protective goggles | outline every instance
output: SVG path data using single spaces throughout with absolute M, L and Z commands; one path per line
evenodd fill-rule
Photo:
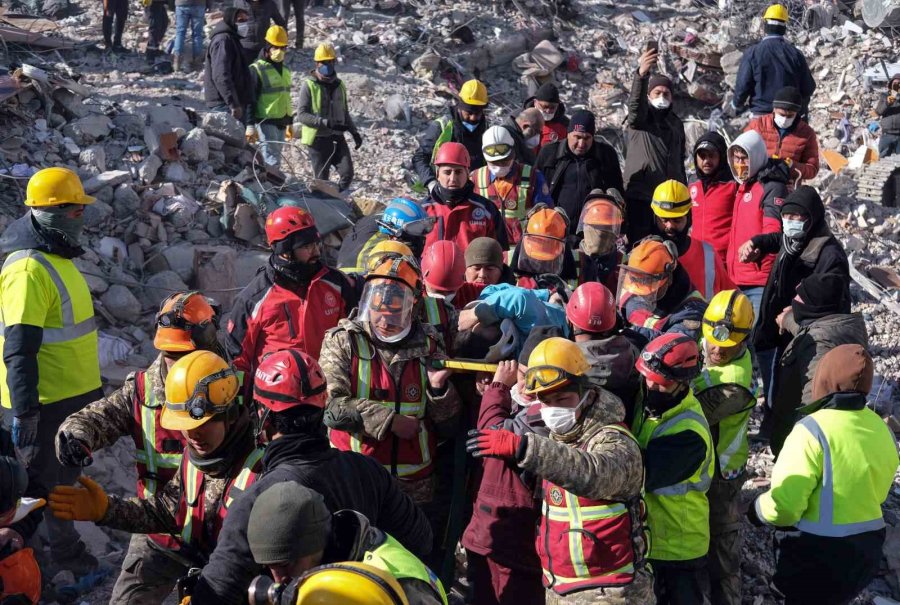
M 528 369 L 525 376 L 525 386 L 528 391 L 534 391 L 540 389 L 544 390 L 572 383 L 578 383 L 582 380 L 581 376 L 572 374 L 554 366 L 536 366 Z
M 683 381 L 692 379 L 696 373 L 695 368 L 689 368 L 671 367 L 663 362 L 662 358 L 671 348 L 671 346 L 660 350 L 658 353 L 646 351 L 641 352 L 641 358 L 645 365 L 651 370 L 669 380 L 676 381 Z
M 173 412 L 186 411 L 192 419 L 199 420 L 207 416 L 212 416 L 226 411 L 233 404 L 232 400 L 221 405 L 213 404 L 209 392 L 209 386 L 219 380 L 230 377 L 238 378 L 232 368 L 226 368 L 204 378 L 197 383 L 190 398 L 184 402 L 174 402 L 166 401 L 166 406 Z
M 433 229 L 436 221 L 436 217 L 426 217 L 426 218 L 410 221 L 403 224 L 399 229 L 403 234 L 412 237 L 423 237 L 430 233 Z
M 498 143 L 485 146 L 482 151 L 485 156 L 492 157 L 498 157 L 507 156 L 510 152 L 512 148 L 510 145 Z
M 732 322 L 721 320 L 713 322 L 703 318 L 703 324 L 711 327 L 713 339 L 719 342 L 724 342 L 729 340 L 732 334 L 747 334 L 751 331 L 748 329 L 735 327 Z

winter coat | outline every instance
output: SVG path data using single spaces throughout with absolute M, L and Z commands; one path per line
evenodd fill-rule
M 343 93 L 342 81 L 338 78 L 328 82 L 321 80 L 315 71 L 310 71 L 306 80 L 299 86 L 299 95 L 297 121 L 305 126 L 316 129 L 315 138 L 326 137 L 333 137 L 344 138 L 343 132 L 335 130 L 324 126 L 324 120 L 328 121 L 330 125 L 340 124 L 345 126 L 350 133 L 358 133 L 349 110 L 349 99 Z M 318 112 L 312 113 L 312 94 L 310 90 L 310 85 L 320 87 L 322 96 L 321 106 Z
M 700 143 L 708 141 L 714 142 L 718 151 L 720 160 L 719 168 L 716 174 L 707 176 L 698 173 L 698 179 L 689 184 L 689 191 L 692 199 L 691 220 L 691 237 L 712 245 L 724 263 L 727 257 L 728 243 L 736 192 L 738 184 L 734 179 L 727 161 L 727 148 L 723 137 L 717 133 L 706 133 L 699 138 L 695 144 L 692 156 L 695 162 Z
M 881 117 L 880 126 L 883 134 L 887 134 L 900 135 L 900 101 L 896 96 L 892 102 L 888 102 L 889 94 L 881 94 L 875 108 L 876 113 Z
M 478 303 L 474 311 L 480 322 L 488 325 L 498 323 L 504 319 L 510 319 L 514 322 L 523 342 L 534 327 L 552 325 L 559 327 L 568 336 L 567 322 L 564 309 L 558 305 L 549 303 L 550 291 L 545 289 L 528 289 L 507 284 L 496 284 L 485 287 L 479 296 Z
M 365 515 L 373 525 L 389 533 L 408 549 L 420 557 L 429 553 L 433 538 L 431 527 L 421 510 L 400 489 L 389 473 L 374 460 L 359 454 L 334 450 L 323 433 L 319 435 L 285 435 L 269 443 L 262 461 L 264 473 L 242 496 L 234 501 L 223 526 L 218 543 L 193 592 L 191 603 L 198 605 L 237 605 L 246 602 L 246 591 L 253 577 L 265 569 L 255 564 L 247 539 L 247 527 L 254 502 L 263 491 L 280 482 L 295 481 L 322 494 L 329 511 L 352 509 Z
M 542 172 L 548 180 L 551 197 L 555 200 L 558 207 L 563 207 L 570 219 L 570 232 L 574 236 L 585 199 L 590 191 L 597 188 L 605 190 L 613 187 L 621 192 L 623 188 L 623 182 L 617 154 L 611 146 L 596 139 L 587 154 L 581 157 L 576 156 L 570 151 L 566 138 L 541 148 L 533 168 Z
M 515 157 L 517 161 L 526 164 L 533 165 L 535 161 L 537 152 L 540 148 L 540 145 L 533 149 L 528 147 L 521 129 L 514 117 L 510 115 L 505 118 L 502 125 L 511 135 L 515 143 Z
M 674 332 L 683 334 L 695 340 L 699 339 L 701 332 L 701 323 L 707 304 L 693 284 L 684 268 L 679 265 L 675 269 L 671 278 L 672 282 L 663 297 L 654 301 L 644 297 L 627 293 L 621 298 L 620 307 L 623 317 L 632 327 L 633 331 L 650 341 L 666 333 Z
M 471 132 L 464 127 L 456 107 L 450 107 L 445 118 L 452 123 L 452 133 L 450 141 L 461 143 L 466 147 L 471 160 L 470 171 L 485 165 L 485 161 L 482 154 L 482 137 L 488 126 L 485 117 L 480 121 L 474 131 Z M 412 158 L 413 168 L 422 185 L 427 186 L 429 182 L 436 179 L 436 175 L 432 160 L 436 143 L 440 137 L 442 130 L 442 124 L 436 119 L 430 122 L 419 140 L 419 145 Z
M 771 157 L 777 156 L 783 159 L 788 159 L 792 161 L 791 169 L 797 171 L 802 179 L 809 180 L 815 177 L 819 170 L 819 148 L 816 134 L 805 120 L 801 120 L 798 115 L 791 126 L 783 132 L 774 124 L 774 114 L 769 114 L 752 120 L 744 130 L 755 130 L 759 132 L 766 144 L 767 154 Z
M 781 35 L 767 35 L 761 41 L 747 49 L 742 56 L 734 89 L 734 106 L 740 109 L 748 102 L 751 112 L 758 114 L 770 114 L 773 109 L 772 102 L 777 92 L 784 87 L 791 86 L 798 88 L 804 101 L 804 108 L 801 114 L 805 113 L 810 99 L 816 89 L 816 84 L 803 54 Z
M 421 205 L 428 215 L 436 219 L 433 229 L 426 236 L 425 249 L 437 241 L 446 240 L 453 241 L 463 252 L 467 248 L 470 242 L 479 237 L 491 237 L 498 241 L 502 249 L 508 248 L 507 228 L 500 211 L 494 203 L 474 192 L 474 184 L 469 180 L 465 186 L 469 192 L 462 202 L 444 200 L 440 187 L 434 187 L 426 200 Z
M 566 138 L 569 124 L 569 119 L 566 113 L 566 108 L 564 103 L 560 102 L 557 107 L 555 114 L 551 120 L 545 120 L 542 130 L 540 143 L 538 151 L 544 146 Z M 523 108 L 530 108 L 535 106 L 535 97 L 533 96 L 525 100 L 523 104 Z
M 715 294 L 735 287 L 728 274 L 725 265 L 712 246 L 693 237 L 690 237 L 690 245 L 686 252 L 679 256 L 678 261 L 688 274 L 694 286 L 706 300 L 710 301 Z
M 216 25 L 212 32 L 206 54 L 204 72 L 204 95 L 207 108 L 215 108 L 224 104 L 232 109 L 239 108 L 245 111 L 253 103 L 251 82 L 248 64 L 241 46 L 241 39 L 232 27 L 223 21 Z
M 240 40 L 241 46 L 257 55 L 264 46 L 266 32 L 272 23 L 287 28 L 286 20 L 282 16 L 277 6 L 273 0 L 235 0 L 233 6 L 246 11 L 250 18 L 250 33 Z
M 657 185 L 669 179 L 675 179 L 682 183 L 688 182 L 685 171 L 686 141 L 683 122 L 672 109 L 658 110 L 650 106 L 648 98 L 649 74 L 642 76 L 636 74 L 633 82 L 629 100 L 626 133 L 626 146 L 624 176 L 626 198 L 630 200 L 650 200 Z
M 842 313 L 828 316 L 798 325 L 789 313 L 784 322 L 785 330 L 793 337 L 780 359 L 779 379 L 772 406 L 773 416 L 773 427 L 770 445 L 776 456 L 799 416 L 796 410 L 812 403 L 812 383 L 819 360 L 829 351 L 842 344 L 858 344 L 868 348 L 868 337 L 864 319 L 860 313 Z

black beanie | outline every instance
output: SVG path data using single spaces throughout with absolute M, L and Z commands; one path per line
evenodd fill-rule
M 594 114 L 592 112 L 585 110 L 578 110 L 571 116 L 568 128 L 568 133 L 576 132 L 594 135 L 596 131 L 595 118 Z
M 803 321 L 819 319 L 826 316 L 845 312 L 849 308 L 848 289 L 846 278 L 834 273 L 815 273 L 802 280 L 797 289 L 797 293 L 802 302 L 795 299 L 791 302 L 795 321 L 802 323 Z
M 252 506 L 247 526 L 248 545 L 257 564 L 264 565 L 292 562 L 301 557 L 310 555 L 324 550 L 331 532 L 331 515 L 321 494 L 295 482 L 287 481 L 277 483 L 260 493 Z
M 798 89 L 791 86 L 780 88 L 773 99 L 773 107 L 795 112 L 799 112 L 802 108 L 802 97 Z
M 795 213 L 802 214 L 810 218 L 810 226 L 807 230 L 807 233 L 812 233 L 814 227 L 824 220 L 824 205 L 820 196 L 814 187 L 803 185 L 792 192 L 785 199 L 780 211 L 782 215 L 786 213 Z
M 531 330 L 520 352 L 518 360 L 519 363 L 527 367 L 529 358 L 531 354 L 538 344 L 549 338 L 556 337 L 560 337 L 564 336 L 560 327 L 553 325 L 546 325 L 542 326 L 534 326 Z
M 648 88 L 648 92 L 653 90 L 656 86 L 663 86 L 667 87 L 671 91 L 673 87 L 671 79 L 664 75 L 658 73 L 654 73 L 649 77 Z
M 552 103 L 560 103 L 559 90 L 553 83 L 549 82 L 542 85 L 535 94 L 535 100 Z

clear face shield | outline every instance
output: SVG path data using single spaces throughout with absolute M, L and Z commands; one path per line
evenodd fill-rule
M 586 254 L 593 256 L 602 256 L 611 252 L 616 248 L 624 219 L 621 209 L 611 202 L 606 200 L 591 200 L 584 206 L 579 221 L 578 230 L 583 236 L 581 247 Z
M 657 302 L 665 295 L 672 275 L 667 272 L 655 274 L 647 273 L 638 269 L 624 265 L 619 267 L 619 275 L 617 291 L 617 305 L 620 309 L 630 299 L 637 297 L 648 307 L 652 309 L 656 307 Z
M 362 322 L 368 322 L 375 337 L 384 342 L 397 342 L 406 336 L 411 329 L 415 296 L 413 290 L 399 281 L 387 278 L 377 278 L 366 281 L 359 306 L 361 310 L 358 319 Z
M 527 273 L 536 275 L 547 274 L 559 274 L 562 270 L 564 261 L 565 241 L 554 237 L 526 233 L 523 235 L 521 252 L 518 256 L 517 265 L 518 270 Z

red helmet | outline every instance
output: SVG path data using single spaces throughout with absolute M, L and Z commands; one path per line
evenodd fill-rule
M 696 342 L 688 336 L 678 333 L 666 333 L 656 338 L 647 345 L 641 353 L 635 368 L 645 377 L 656 383 L 664 385 L 670 385 L 676 382 L 689 382 L 700 372 L 699 350 Z
M 309 242 L 318 240 L 318 233 L 313 216 L 305 210 L 294 206 L 282 206 L 269 214 L 266 220 L 265 227 L 267 239 L 270 246 L 289 237 L 293 234 L 309 230 L 306 235 L 310 236 Z
M 442 165 L 453 165 L 462 166 L 469 170 L 471 162 L 470 156 L 465 146 L 460 143 L 454 142 L 446 142 L 439 147 L 433 163 L 437 166 Z
M 421 261 L 421 268 L 424 282 L 433 289 L 443 292 L 455 292 L 461 287 L 465 280 L 466 265 L 463 253 L 453 241 L 442 240 L 434 243 L 424 251 Z
M 255 373 L 254 382 L 254 399 L 271 411 L 278 412 L 300 405 L 305 405 L 325 409 L 325 397 L 326 381 L 322 370 L 317 361 L 305 353 L 296 349 L 287 349 L 272 353 L 264 357 Z
M 566 307 L 566 316 L 570 323 L 577 328 L 586 332 L 606 332 L 612 329 L 616 323 L 616 304 L 614 296 L 607 287 L 598 282 L 586 282 L 575 289 Z

